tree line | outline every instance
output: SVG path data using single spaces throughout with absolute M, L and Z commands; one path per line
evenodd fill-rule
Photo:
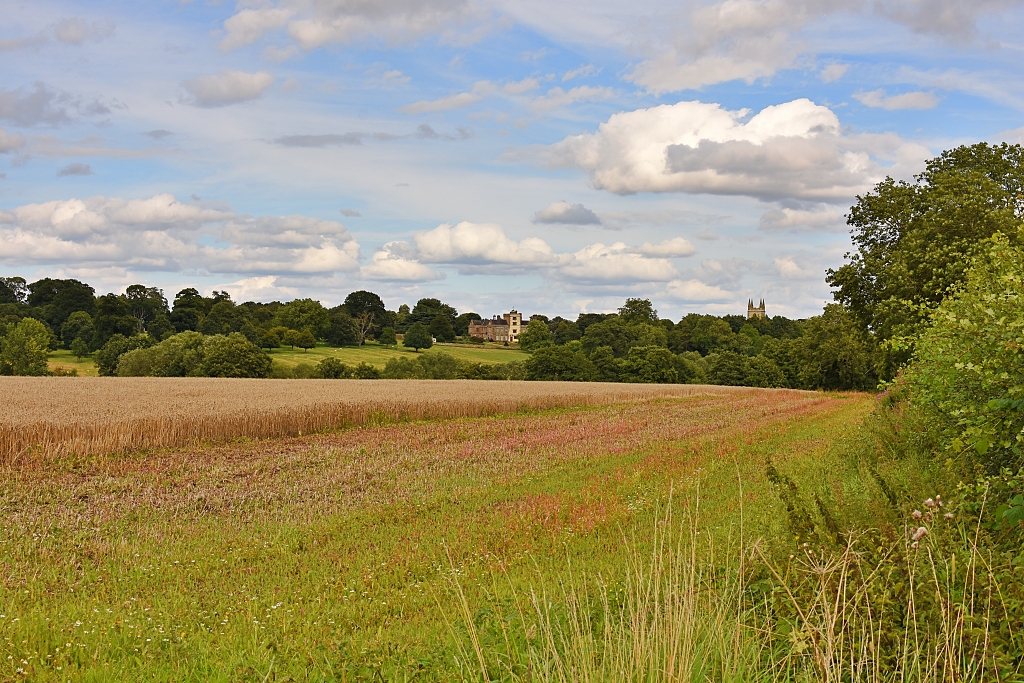
M 1024 206 L 1024 156 L 1020 145 L 982 143 L 942 152 L 911 182 L 884 180 L 852 206 L 848 218 L 854 245 L 843 266 L 825 273 L 837 301 L 807 320 L 690 314 L 677 321 L 661 319 L 648 299 L 628 299 L 615 314 L 583 313 L 574 320 L 534 315 L 521 336 L 520 347 L 532 353 L 528 362 L 499 371 L 495 376 L 578 381 L 682 382 L 833 390 L 870 389 L 894 378 L 914 355 L 916 339 L 946 295 L 962 284 L 970 265 L 993 235 L 1002 235 L 1015 247 Z M 100 374 L 150 373 L 222 376 L 271 376 L 274 370 L 264 350 L 285 347 L 308 349 L 320 343 L 336 346 L 361 345 L 371 340 L 390 345 L 402 334 L 404 345 L 417 350 L 430 348 L 434 342 L 483 342 L 468 336 L 469 322 L 482 317 L 429 297 L 389 311 L 377 293 L 352 291 L 340 306 L 329 308 L 310 298 L 284 302 L 234 302 L 228 293 L 215 291 L 207 298 L 193 288 L 182 289 L 169 303 L 160 289 L 134 284 L 123 293 L 97 296 L 93 287 L 74 279 L 43 279 L 29 283 L 20 277 L 0 278 L 0 374 L 46 374 L 45 351 L 63 347 L 81 357 L 95 353 Z M 393 364 L 387 376 L 480 376 L 482 371 L 454 361 L 425 368 L 423 359 L 404 359 L 413 365 Z M 374 372 L 369 367 L 306 371 L 309 376 L 370 376 Z M 219 361 L 227 356 L 251 359 L 243 366 Z

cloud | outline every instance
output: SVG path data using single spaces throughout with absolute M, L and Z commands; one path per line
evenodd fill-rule
M 43 124 L 54 126 L 67 123 L 80 116 L 99 115 L 110 113 L 109 108 L 98 100 L 84 101 L 67 93 L 53 89 L 38 81 L 31 90 L 20 87 L 10 90 L 0 87 L 0 119 L 19 125 L 28 127 Z
M 702 302 L 727 301 L 732 299 L 735 295 L 717 286 L 709 285 L 697 279 L 675 280 L 669 282 L 666 287 L 666 293 L 668 297 L 678 301 L 689 302 Z
M 250 73 L 232 70 L 224 70 L 218 74 L 199 76 L 184 82 L 183 86 L 190 96 L 188 102 L 196 106 L 206 108 L 219 107 L 259 98 L 273 84 L 275 79 L 271 74 L 264 72 Z
M 294 298 L 298 297 L 298 289 L 291 287 L 276 285 L 280 278 L 274 275 L 268 275 L 242 279 L 237 281 L 213 286 L 213 290 L 227 291 L 235 301 L 267 301 Z
M 598 73 L 602 70 L 596 67 L 592 64 L 588 64 L 572 70 L 565 73 L 562 78 L 562 82 L 566 82 L 575 78 L 593 75 Z
M 50 27 L 53 37 L 60 42 L 70 45 L 80 46 L 88 40 L 99 42 L 113 36 L 116 24 L 113 20 L 103 21 L 94 21 L 90 22 L 84 19 L 76 17 L 67 17 L 58 21 Z
M 931 92 L 918 91 L 889 96 L 883 88 L 869 92 L 854 93 L 853 97 L 868 107 L 890 110 L 919 109 L 930 109 L 936 107 L 940 99 Z
M 396 84 L 405 84 L 411 82 L 411 77 L 405 75 L 399 70 L 389 70 L 380 75 L 380 80 L 385 83 Z
M 560 87 L 552 88 L 543 96 L 537 98 L 532 102 L 531 107 L 534 111 L 545 111 L 583 101 L 597 101 L 611 99 L 614 95 L 614 90 L 607 87 L 579 86 L 566 91 Z
M 409 114 L 415 114 L 444 111 L 470 106 L 496 90 L 496 86 L 488 81 L 477 81 L 471 91 L 451 95 L 430 101 L 423 100 L 401 107 L 399 111 Z
M 524 52 L 520 56 L 521 60 L 525 62 L 536 62 L 549 55 L 557 53 L 555 51 L 547 47 L 542 47 L 537 50 Z
M 348 208 L 344 208 L 340 210 L 341 214 L 347 217 L 361 217 L 361 213 L 356 210 Z
M 289 273 L 308 276 L 320 273 L 355 272 L 359 267 L 359 245 L 341 223 L 302 216 L 247 216 L 178 200 L 171 194 L 160 194 L 147 199 L 125 199 L 96 196 L 84 200 L 72 199 L 25 205 L 0 213 L 0 263 L 58 263 L 86 267 L 130 267 L 136 270 L 271 275 Z
M 79 163 L 72 163 L 58 171 L 57 175 L 62 177 L 69 176 L 83 176 L 94 175 L 90 165 Z
M 423 282 L 443 279 L 444 275 L 438 273 L 415 259 L 412 247 L 407 242 L 387 242 L 381 249 L 374 253 L 370 265 L 362 267 L 358 276 L 363 279 L 387 281 L 408 282 Z
M 163 129 L 158 129 L 154 130 L 148 131 L 141 133 L 155 140 L 160 140 L 173 134 L 172 131 L 167 130 Z
M 0 127 L 0 154 L 15 151 L 25 146 L 26 142 L 23 135 L 16 133 L 8 133 L 4 128 Z
M 462 222 L 456 225 L 442 224 L 432 230 L 418 233 L 413 237 L 420 261 L 428 263 L 442 263 L 475 265 L 490 264 L 528 265 L 536 266 L 556 264 L 559 260 L 548 244 L 538 238 L 527 238 L 518 242 L 507 238 L 502 227 L 494 224 L 480 224 Z
M 482 37 L 478 32 L 471 32 L 469 36 L 454 33 L 453 27 L 475 21 L 485 21 L 489 15 L 471 0 L 376 0 L 372 2 L 339 2 L 335 0 L 286 0 L 276 5 L 293 13 L 287 24 L 287 34 L 303 49 L 309 51 L 332 43 L 346 44 L 365 39 L 379 39 L 395 44 L 408 42 L 430 33 L 443 32 L 446 42 L 460 44 Z M 487 25 L 483 33 L 491 29 Z
M 282 28 L 292 16 L 292 11 L 288 9 L 274 8 L 258 8 L 254 9 L 243 9 L 239 11 L 224 22 L 225 36 L 221 41 L 220 46 L 223 51 L 229 51 L 241 46 L 250 44 L 260 38 L 265 32 Z
M 665 282 L 676 278 L 679 274 L 671 261 L 663 258 L 647 258 L 622 242 L 617 242 L 607 246 L 601 243 L 589 245 L 574 253 L 557 271 L 557 276 L 561 279 L 569 279 L 579 283 L 591 283 Z
M 955 43 L 966 43 L 977 36 L 977 21 L 980 16 L 1019 5 L 1016 0 L 974 0 L 967 2 L 960 0 L 917 0 L 913 3 L 902 0 L 879 0 L 875 5 L 877 11 L 892 20 L 898 22 L 918 33 L 939 35 Z
M 792 257 L 783 257 L 772 260 L 776 269 L 780 277 L 787 280 L 820 280 L 822 276 L 822 271 L 815 269 L 808 269 L 802 268 L 796 263 Z
M 536 89 L 540 87 L 540 82 L 535 78 L 529 77 L 519 81 L 506 83 L 501 89 L 506 93 L 512 95 L 519 95 Z
M 343 134 L 299 135 L 282 136 L 273 141 L 277 144 L 290 147 L 304 147 L 319 148 L 336 145 L 360 145 L 367 133 L 352 132 Z
M 17 38 L 0 40 L 0 51 L 11 51 L 29 48 L 38 48 L 48 42 L 51 38 L 66 45 L 80 46 L 87 41 L 101 42 L 113 35 L 116 25 L 112 20 L 90 22 L 84 19 L 76 17 L 67 17 L 59 20 L 33 36 L 24 38 Z
M 580 204 L 572 204 L 562 201 L 552 203 L 534 215 L 533 222 L 539 224 L 595 225 L 601 224 L 600 218 L 591 210 Z
M 932 153 L 925 146 L 904 141 L 894 134 L 853 134 L 843 131 L 833 111 L 804 99 L 767 107 L 744 123 L 748 110 L 729 111 L 716 104 L 691 101 L 616 114 L 600 125 L 597 133 L 572 136 L 548 148 L 549 167 L 579 167 L 590 175 L 592 186 L 620 194 L 643 192 L 678 192 L 749 196 L 767 200 L 787 198 L 821 201 L 845 202 L 889 173 L 896 176 L 914 169 Z
M 675 237 L 657 244 L 645 243 L 639 248 L 639 252 L 646 256 L 673 257 L 678 257 L 689 256 L 697 252 L 695 248 L 688 240 L 681 237 Z
M 835 63 L 827 66 L 821 70 L 820 75 L 821 80 L 825 83 L 832 83 L 842 78 L 849 68 L 849 65 Z
M 815 210 L 796 209 L 787 207 L 772 209 L 763 213 L 759 222 L 758 230 L 765 232 L 842 232 L 846 230 L 844 213 L 840 210 L 823 204 Z

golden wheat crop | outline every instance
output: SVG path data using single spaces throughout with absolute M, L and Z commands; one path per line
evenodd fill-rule
M 687 396 L 766 391 L 734 387 L 683 385 L 646 385 L 546 382 L 503 382 L 460 380 L 284 380 L 144 378 L 38 378 L 0 377 L 0 392 L 9 399 L 0 406 L 0 462 L 9 466 L 55 456 L 118 453 L 243 437 L 266 438 L 324 431 L 386 420 L 435 419 L 484 416 L 524 409 L 541 409 Z

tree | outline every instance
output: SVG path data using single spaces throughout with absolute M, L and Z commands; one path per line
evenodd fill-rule
M 361 290 L 349 294 L 342 305 L 345 311 L 354 319 L 365 313 L 370 313 L 372 317 L 372 322 L 379 327 L 383 327 L 389 323 L 387 312 L 383 302 L 379 296 L 372 292 Z
M 200 367 L 202 375 L 208 377 L 265 378 L 269 376 L 272 366 L 272 360 L 266 353 L 239 333 L 233 333 L 226 336 L 218 335 L 208 337 L 203 344 L 203 360 Z
M 118 364 L 122 356 L 130 351 L 154 346 L 155 342 L 150 336 L 145 334 L 128 337 L 121 334 L 114 334 L 97 353 L 95 361 L 100 376 L 113 376 L 117 374 Z
M 519 336 L 519 344 L 520 348 L 526 351 L 535 351 L 538 349 L 553 345 L 552 336 L 547 324 L 543 321 L 539 319 L 531 319 L 528 324 L 526 330 Z
M 455 340 L 455 334 L 451 320 L 447 315 L 441 314 L 437 314 L 433 319 L 430 324 L 428 329 L 432 336 L 440 342 L 450 342 Z
M 326 337 L 327 342 L 333 346 L 339 347 L 344 345 L 357 344 L 359 340 L 358 328 L 355 322 L 343 306 L 341 306 L 330 309 L 330 325 Z
M 261 333 L 261 338 L 260 347 L 266 349 L 270 349 L 279 348 L 282 343 L 280 336 L 273 330 L 266 330 Z
M 922 329 L 929 316 L 951 287 L 961 282 L 972 258 L 983 248 L 983 240 L 1001 231 L 1014 245 L 1021 238 L 1018 229 L 1024 219 L 1024 148 L 1018 145 L 980 143 L 950 150 L 927 162 L 925 171 L 911 183 L 886 178 L 868 194 L 858 197 L 847 218 L 856 252 L 846 254 L 847 263 L 838 269 L 828 271 L 826 280 L 834 289 L 835 299 L 849 310 L 863 331 L 872 333 L 877 343 L 875 363 L 884 378 L 892 377 L 913 351 L 912 339 Z
M 839 304 L 828 304 L 822 315 L 809 319 L 805 325 L 805 334 L 798 341 L 801 371 L 801 384 L 807 388 L 833 390 L 869 390 L 877 385 L 871 354 L 871 340 L 852 313 Z
M 650 299 L 627 298 L 623 307 L 618 309 L 618 313 L 621 318 L 632 322 L 655 323 L 659 322 L 657 311 L 653 307 Z
M 300 333 L 295 330 L 287 329 L 280 336 L 282 344 L 289 346 L 293 350 L 299 342 Z
M 136 332 L 141 333 L 148 330 L 148 325 L 158 316 L 166 317 L 169 312 L 166 299 L 164 298 L 162 290 L 155 287 L 149 287 L 139 284 L 134 284 L 127 287 L 125 297 L 128 304 L 129 314 L 137 320 Z
M 658 346 L 650 346 L 642 347 L 638 346 L 630 349 L 625 363 L 623 377 L 626 381 L 642 383 L 679 383 L 679 374 L 676 368 L 675 356 L 667 348 Z
M 70 314 L 76 311 L 84 311 L 90 313 L 96 312 L 95 290 L 90 286 L 75 279 L 57 279 L 45 278 L 27 285 L 27 303 L 38 311 L 38 316 L 54 330 L 59 330 Z
M 558 324 L 553 333 L 553 340 L 556 345 L 563 345 L 571 341 L 580 339 L 582 335 L 577 324 L 571 321 L 561 320 Z
M 708 381 L 712 384 L 730 386 L 745 386 L 749 372 L 749 359 L 745 356 L 732 351 L 723 350 L 712 353 L 707 356 L 708 372 Z
M 71 349 L 72 344 L 75 340 L 81 338 L 88 346 L 93 342 L 95 335 L 95 329 L 92 316 L 88 313 L 84 311 L 76 311 L 70 315 L 60 329 L 61 337 L 65 349 Z
M 397 343 L 396 334 L 394 328 L 390 327 L 384 327 L 378 337 L 378 342 L 387 346 L 396 345 Z
M 762 355 L 749 359 L 747 376 L 744 382 L 746 386 L 770 388 L 780 388 L 788 386 L 788 379 L 776 362 Z
M 76 337 L 72 343 L 70 349 L 77 359 L 81 360 L 89 355 L 90 351 L 89 344 L 81 337 Z
M 403 346 L 412 348 L 417 352 L 421 349 L 428 349 L 432 347 L 433 341 L 430 333 L 426 327 L 421 323 L 414 323 L 406 332 L 403 339 Z
M 172 311 L 169 318 L 171 323 L 178 332 L 183 332 L 189 330 L 196 330 L 202 317 L 206 314 L 211 304 L 210 300 L 206 299 L 194 288 L 185 288 L 178 292 L 174 299 Z
M 47 357 L 50 339 L 50 332 L 44 323 L 32 318 L 24 318 L 18 324 L 8 324 L 0 353 L 0 362 L 9 373 L 16 375 L 48 375 Z
M 123 297 L 110 293 L 98 298 L 96 304 L 96 314 L 94 319 L 95 337 L 92 348 L 101 348 L 112 338 L 116 335 L 130 337 L 136 334 L 137 328 L 137 321 L 130 313 L 128 305 Z
M 331 316 L 328 310 L 322 306 L 319 302 L 312 299 L 307 298 L 294 300 L 283 305 L 277 310 L 274 319 L 275 324 L 299 331 L 307 330 L 316 338 L 323 338 L 328 334 L 331 324 Z
M 592 361 L 580 350 L 575 350 L 569 346 L 550 346 L 537 348 L 526 362 L 527 379 L 534 380 L 557 381 L 593 381 L 599 376 Z M 543 325 L 543 321 L 535 321 Z
M 611 347 L 616 358 L 626 357 L 630 348 L 637 346 L 662 346 L 667 347 L 667 333 L 661 325 L 657 325 L 645 323 L 631 322 L 619 316 L 612 316 L 601 322 L 592 324 L 588 326 L 581 339 L 585 352 L 591 353 L 599 347 L 606 346 Z
M 322 359 L 317 366 L 317 376 L 323 379 L 346 379 L 351 377 L 352 371 L 342 362 L 336 358 L 329 358 Z
M 376 326 L 373 313 L 369 311 L 364 311 L 353 319 L 357 333 L 358 345 L 363 345 Z
M 316 344 L 316 340 L 313 335 L 308 329 L 306 329 L 299 331 L 294 344 L 305 351 L 304 352 L 311 348 L 315 348 Z
M 26 282 L 24 278 L 15 276 L 16 277 L 0 277 L 0 304 L 10 303 L 11 304 L 25 303 L 27 298 L 28 291 Z

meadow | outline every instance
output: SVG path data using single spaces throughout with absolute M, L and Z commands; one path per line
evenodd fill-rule
M 364 362 L 382 370 L 390 358 L 413 358 L 417 352 L 399 345 L 385 346 L 371 341 L 362 346 L 333 347 L 322 344 L 308 350 L 287 347 L 269 350 L 269 354 L 276 365 L 291 369 L 301 363 L 315 365 L 326 358 L 335 358 L 352 367 Z M 433 351 L 442 351 L 458 359 L 478 363 L 491 364 L 527 360 L 531 355 L 516 348 L 490 344 L 477 346 L 451 344 L 440 344 L 433 347 Z M 92 356 L 78 359 L 69 351 L 61 349 L 50 352 L 48 360 L 51 371 L 58 368 L 73 369 L 77 371 L 78 376 L 99 376 Z M 430 349 L 418 353 L 431 353 Z
M 136 452 L 28 458 L 4 467 L 0 488 L 0 557 L 5 585 L 0 612 L 0 678 L 14 680 L 151 681 L 529 680 L 581 680 L 571 673 L 559 679 L 554 660 L 522 663 L 513 652 L 544 651 L 544 641 L 556 642 L 544 604 L 562 610 L 598 576 L 614 604 L 624 603 L 635 558 L 650 557 L 671 496 L 681 517 L 727 547 L 746 538 L 776 538 L 785 524 L 782 506 L 766 476 L 766 461 L 805 484 L 813 481 L 830 503 L 865 506 L 875 495 L 834 452 L 873 405 L 868 397 L 775 390 L 676 387 L 689 393 L 667 395 L 664 387 L 625 387 L 639 392 L 573 406 L 523 405 L 485 417 L 442 417 L 279 438 Z M 170 405 L 185 406 L 206 395 L 202 410 L 218 411 L 218 392 L 174 393 L 172 380 L 142 380 L 165 386 Z M 85 415 L 118 414 L 124 398 L 100 409 L 89 400 L 78 404 Z M 141 407 L 151 405 L 150 395 L 124 382 Z M 89 384 L 89 379 L 49 378 L 38 382 Z M 268 391 L 298 383 L 267 381 Z M 645 680 L 671 680 L 655 669 Z M 551 383 L 548 396 L 565 390 Z

